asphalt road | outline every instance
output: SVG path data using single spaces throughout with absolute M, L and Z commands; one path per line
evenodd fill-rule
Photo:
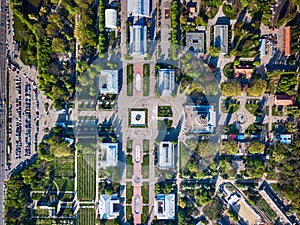
M 0 6 L 0 63 L 0 96 L 1 100 L 0 119 L 0 172 L 0 225 L 4 225 L 4 193 L 5 195 L 4 186 L 5 177 L 6 157 L 6 104 L 2 104 L 2 100 L 6 99 L 6 61 L 5 57 L 6 53 L 6 10 L 5 12 L 6 5 L 6 1 L 1 1 Z

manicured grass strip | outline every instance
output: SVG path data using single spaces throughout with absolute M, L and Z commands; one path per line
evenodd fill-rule
M 128 64 L 127 67 L 127 95 L 129 96 L 133 96 L 133 64 Z
M 144 206 L 143 209 L 143 211 L 141 217 L 141 223 L 143 224 L 147 224 L 147 222 L 149 215 L 149 207 L 148 206 Z
M 84 201 L 90 201 L 94 200 L 95 196 L 95 186 L 96 166 L 96 159 L 95 161 L 96 155 L 94 154 L 89 154 L 87 155 L 78 155 L 78 170 L 77 168 L 78 174 L 78 196 L 79 200 Z
M 77 213 L 77 225 L 86 225 L 91 224 L 89 225 L 95 224 L 95 210 L 92 208 L 81 208 Z
M 148 153 L 149 151 L 149 140 L 145 139 L 143 141 L 143 151 L 144 153 Z
M 149 183 L 143 183 L 142 188 L 142 192 L 143 202 L 144 204 L 148 204 L 149 202 Z
M 127 221 L 129 224 L 133 224 L 133 221 L 132 208 L 131 206 L 126 206 L 126 217 Z
M 150 76 L 150 65 L 148 64 L 144 64 L 143 67 L 143 96 L 149 96 L 149 92 Z
M 131 179 L 133 175 L 133 165 L 128 165 L 127 163 L 126 170 L 126 177 L 127 179 Z
M 127 140 L 126 149 L 126 153 L 132 153 L 132 145 L 133 141 L 131 140 Z
M 145 155 L 143 155 L 142 171 L 142 175 L 144 179 L 149 179 L 149 154 Z
M 127 182 L 126 185 L 126 202 L 127 204 L 131 204 L 132 202 L 133 191 L 133 187 L 131 183 Z

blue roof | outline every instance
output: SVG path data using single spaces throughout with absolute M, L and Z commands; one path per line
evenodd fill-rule
M 239 134 L 237 137 L 238 140 L 244 140 L 244 134 Z

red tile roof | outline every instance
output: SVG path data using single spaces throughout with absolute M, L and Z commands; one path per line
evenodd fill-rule
M 286 26 L 288 27 L 285 27 L 284 36 L 284 52 L 285 56 L 287 56 L 291 55 L 291 43 L 290 26 Z
M 294 103 L 294 98 L 295 98 L 294 96 L 282 95 L 275 95 L 274 99 L 275 101 L 274 100 L 275 105 L 280 105 L 284 106 L 293 105 Z

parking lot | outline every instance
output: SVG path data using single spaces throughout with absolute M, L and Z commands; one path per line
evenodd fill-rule
M 15 91 L 10 91 L 9 112 L 8 124 L 9 144 L 9 156 L 10 160 L 14 160 L 17 164 L 19 160 L 23 160 L 30 156 L 37 151 L 38 136 L 39 130 L 39 106 L 37 90 L 37 86 L 35 82 L 24 73 L 20 75 L 15 72 L 12 72 L 9 74 L 15 78 L 10 79 L 9 89 Z

